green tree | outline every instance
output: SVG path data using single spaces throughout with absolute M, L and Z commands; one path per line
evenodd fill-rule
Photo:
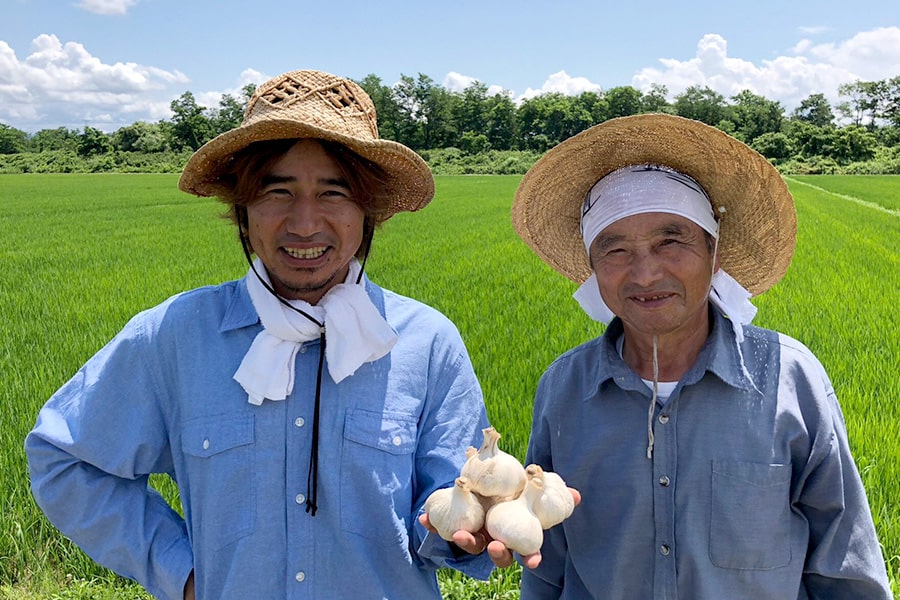
M 767 133 L 775 133 L 781 130 L 784 117 L 784 112 L 780 102 L 769 100 L 748 90 L 744 90 L 732 97 L 733 103 L 730 113 L 730 120 L 734 123 L 737 136 L 750 145 L 758 136 Z
M 185 149 L 196 150 L 214 136 L 215 129 L 209 118 L 204 113 L 204 107 L 198 105 L 193 94 L 189 90 L 171 102 L 170 108 L 173 112 L 171 134 L 172 135 L 171 144 L 174 149 L 179 150 Z
M 167 150 L 167 144 L 168 140 L 164 126 L 158 123 L 154 124 L 140 121 L 121 128 L 112 134 L 112 144 L 114 149 L 129 152 L 155 153 Z
M 75 151 L 78 145 L 78 140 L 79 132 L 76 130 L 70 130 L 64 127 L 60 127 L 55 129 L 44 129 L 37 132 L 28 139 L 28 150 L 34 152 L 39 152 L 60 150 L 65 151 Z
M 27 136 L 25 132 L 8 125 L 0 123 L 0 154 L 16 154 L 24 151 L 26 146 Z
M 727 107 L 724 96 L 705 86 L 690 86 L 683 92 L 675 96 L 674 108 L 676 115 L 700 121 L 710 125 L 715 126 L 727 118 Z
M 210 111 L 208 116 L 213 128 L 213 134 L 216 135 L 230 130 L 240 125 L 243 119 L 243 113 L 256 86 L 252 84 L 249 84 L 243 88 L 243 95 L 241 99 L 236 98 L 229 94 L 223 94 L 220 100 L 218 108 Z
M 750 145 L 755 150 L 767 158 L 776 162 L 783 161 L 791 157 L 791 140 L 785 133 L 779 132 L 768 132 L 757 136 Z
M 857 126 L 848 126 L 837 129 L 833 144 L 828 155 L 841 165 L 873 159 L 878 145 L 877 139 L 873 133 L 866 128 Z
M 100 130 L 89 126 L 85 126 L 78 139 L 77 153 L 81 156 L 85 157 L 94 156 L 107 153 L 112 149 L 112 144 L 109 136 Z
M 487 99 L 487 123 L 486 134 L 491 148 L 502 150 L 511 150 L 517 148 L 516 138 L 517 124 L 517 109 L 511 97 L 505 93 L 499 93 Z
M 807 122 L 819 127 L 824 127 L 833 126 L 835 117 L 829 102 L 822 93 L 815 93 L 802 100 L 798 106 L 792 113 L 791 118 Z
M 604 96 L 607 106 L 607 119 L 633 115 L 640 113 L 642 108 L 642 95 L 640 91 L 631 86 L 619 86 L 607 90 Z
M 650 90 L 641 97 L 641 112 L 649 113 L 650 112 L 660 112 L 667 113 L 673 110 L 672 104 L 668 102 L 668 88 L 664 85 L 654 83 L 650 85 Z
M 836 127 L 820 127 L 805 121 L 793 120 L 786 125 L 786 132 L 790 140 L 792 153 L 807 158 L 818 156 L 829 156 L 834 148 Z
M 403 141 L 402 131 L 412 129 L 409 125 L 403 126 L 401 113 L 394 90 L 389 86 L 383 84 L 381 79 L 373 74 L 369 74 L 361 81 L 357 82 L 366 92 L 370 97 L 376 110 L 377 122 L 380 137 L 396 141 Z

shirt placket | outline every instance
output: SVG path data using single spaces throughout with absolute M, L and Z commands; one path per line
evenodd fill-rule
M 676 574 L 675 516 L 675 496 L 677 453 L 675 430 L 676 415 L 673 396 L 665 406 L 657 407 L 653 422 L 655 442 L 652 456 L 653 464 L 653 495 L 655 538 L 654 584 L 654 598 L 672 600 L 677 599 Z
M 287 559 L 286 586 L 288 598 L 307 598 L 313 596 L 314 574 L 313 532 L 314 518 L 306 512 L 307 490 L 307 473 L 309 468 L 310 444 L 312 436 L 313 412 L 313 395 L 315 387 L 315 359 L 309 360 L 317 350 L 305 342 L 298 350 L 295 363 L 295 383 L 293 391 L 288 400 L 288 409 L 286 413 L 286 454 L 287 460 L 285 509 L 287 517 Z

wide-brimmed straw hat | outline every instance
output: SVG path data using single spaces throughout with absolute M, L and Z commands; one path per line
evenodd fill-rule
M 546 153 L 526 174 L 518 187 L 512 209 L 512 220 L 516 233 L 551 267 L 580 285 L 593 274 L 580 231 L 581 207 L 587 193 L 598 180 L 613 171 L 629 165 L 652 164 L 669 166 L 694 178 L 707 192 L 720 223 L 718 250 L 721 267 L 754 296 L 766 291 L 785 274 L 793 255 L 796 237 L 796 214 L 792 197 L 779 173 L 768 160 L 745 144 L 717 129 L 698 121 L 665 114 L 643 114 L 613 119 L 590 128 L 564 141 Z
M 310 70 L 296 70 L 278 76 L 260 85 L 250 99 L 240 126 L 218 136 L 204 145 L 193 154 L 185 166 L 178 184 L 181 190 L 200 196 L 219 196 L 228 189 L 221 178 L 229 169 L 235 154 L 255 141 L 300 138 L 313 138 L 337 142 L 380 167 L 385 172 L 391 197 L 390 214 L 402 211 L 415 211 L 427 205 L 434 196 L 434 179 L 428 166 L 416 152 L 399 143 L 379 138 L 374 104 L 365 91 L 353 81 L 320 71 Z

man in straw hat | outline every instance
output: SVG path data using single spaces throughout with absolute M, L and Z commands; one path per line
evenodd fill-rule
M 453 484 L 469 446 L 478 444 L 487 421 L 480 387 L 459 333 L 447 318 L 425 305 L 378 287 L 362 274 L 375 227 L 397 212 L 419 210 L 431 201 L 435 185 L 427 164 L 407 146 L 378 138 L 374 106 L 355 82 L 317 71 L 293 71 L 262 84 L 251 98 L 241 125 L 207 143 L 189 159 L 178 186 L 198 196 L 217 196 L 226 202 L 251 266 L 243 279 L 183 293 L 139 315 L 48 401 L 26 441 L 35 498 L 52 522 L 97 561 L 141 583 L 157 598 L 299 598 L 440 598 L 435 572 L 446 565 L 484 580 L 493 567 L 482 546 L 470 533 L 451 544 L 428 532 L 418 520 L 425 499 L 434 489 Z M 178 483 L 183 518 L 146 485 L 151 473 L 167 473 Z
M 523 572 L 522 600 L 553 598 L 680 598 L 684 599 L 891 598 L 885 567 L 864 490 L 849 449 L 841 410 L 825 371 L 808 349 L 788 336 L 749 325 L 756 311 L 748 299 L 767 290 L 785 274 L 793 253 L 797 223 L 792 197 L 775 168 L 746 145 L 706 124 L 669 115 L 649 114 L 610 120 L 575 136 L 551 150 L 523 177 L 511 212 L 516 233 L 549 265 L 581 286 L 575 296 L 591 318 L 608 324 L 603 335 L 563 354 L 544 372 L 537 389 L 527 459 L 559 474 L 584 497 L 577 512 L 546 534 L 538 567 Z M 489 550 L 502 565 L 505 549 L 493 542 Z

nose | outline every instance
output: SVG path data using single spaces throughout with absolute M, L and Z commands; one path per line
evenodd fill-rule
M 639 252 L 632 258 L 630 273 L 632 282 L 643 287 L 650 287 L 663 277 L 663 271 L 662 264 L 658 257 L 652 252 Z
M 304 195 L 298 196 L 290 203 L 286 217 L 286 226 L 289 233 L 304 237 L 310 236 L 321 231 L 322 217 L 321 207 L 315 198 Z

